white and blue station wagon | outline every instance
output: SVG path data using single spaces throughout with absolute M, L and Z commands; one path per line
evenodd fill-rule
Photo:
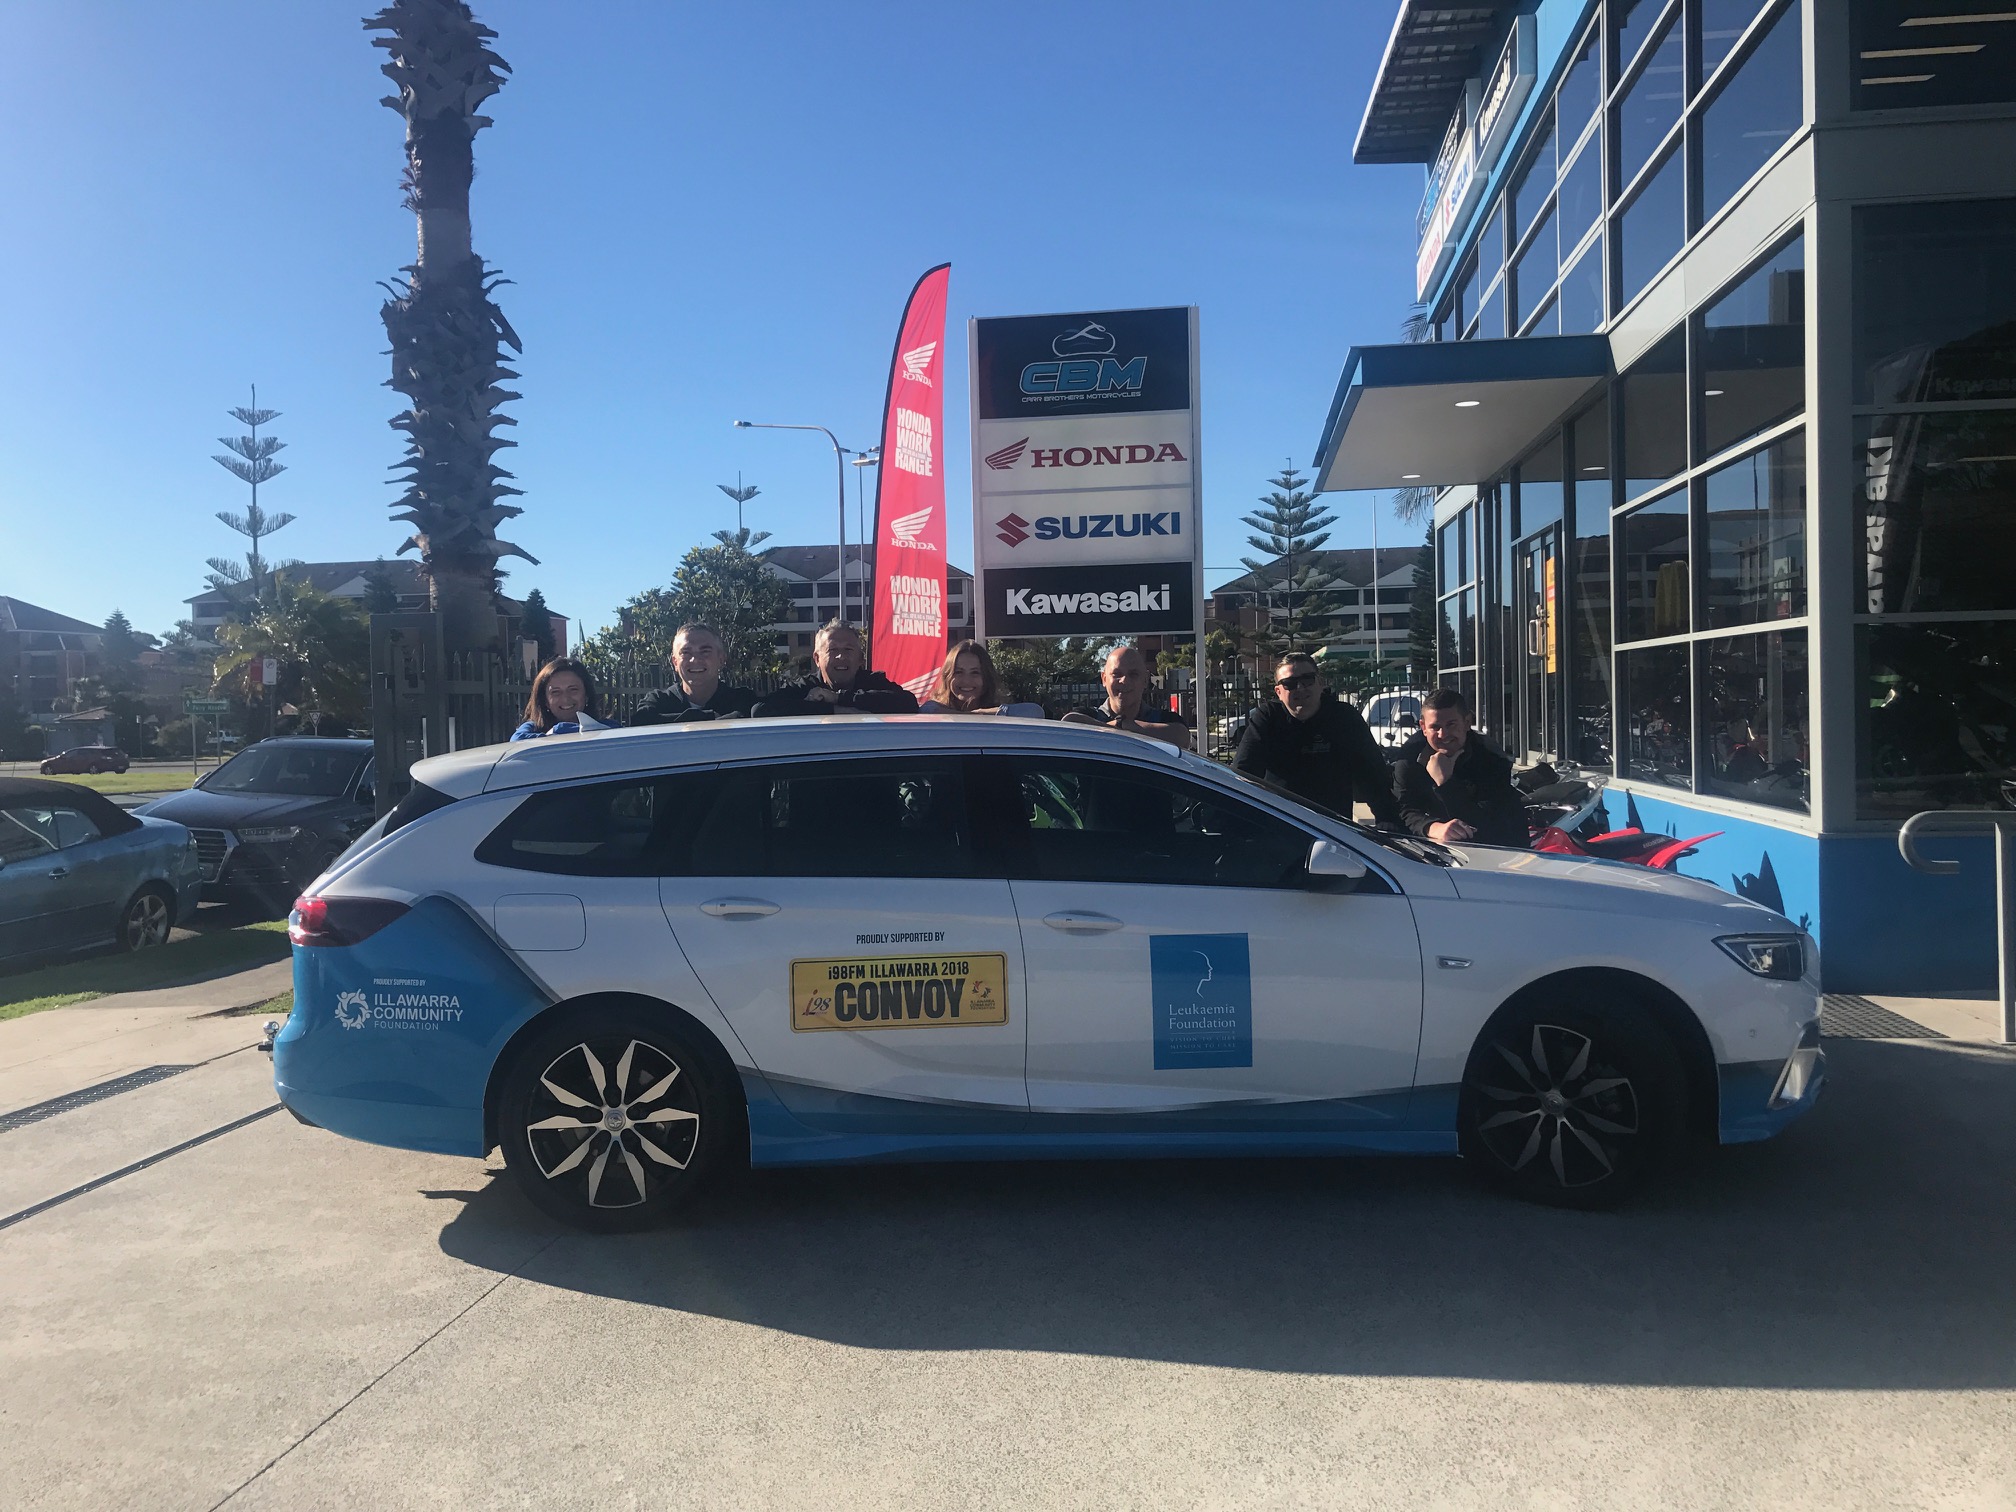
M 302 1120 L 359 1140 L 480 1158 L 498 1145 L 528 1197 L 557 1218 L 604 1231 L 654 1223 L 719 1167 L 910 1159 L 1460 1153 L 1488 1180 L 1536 1200 L 1587 1207 L 1618 1201 L 1690 1144 L 1768 1138 L 1814 1102 L 1823 1080 L 1813 942 L 1780 915 L 1701 882 L 1628 865 L 1380 835 L 1160 743 L 1093 727 L 989 718 L 857 717 L 669 726 L 470 750 L 419 763 L 410 794 L 299 899 L 293 915 L 296 1003 L 274 1046 L 278 1095 Z

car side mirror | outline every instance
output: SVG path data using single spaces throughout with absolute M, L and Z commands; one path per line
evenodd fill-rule
M 1368 875 L 1368 867 L 1351 849 L 1333 840 L 1319 839 L 1312 843 L 1306 865 L 1307 873 L 1313 878 L 1342 880 L 1354 884 Z

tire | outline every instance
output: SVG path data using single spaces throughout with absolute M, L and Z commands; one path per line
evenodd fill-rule
M 173 906 L 171 898 L 161 888 L 149 886 L 138 890 L 124 907 L 119 917 L 117 942 L 120 949 L 129 953 L 165 944 L 173 925 Z
M 733 1140 L 737 1107 L 693 1032 L 657 1014 L 630 1007 L 592 1007 L 567 1012 L 521 1047 L 505 1074 L 498 1103 L 498 1133 L 507 1167 L 524 1195 L 546 1215 L 573 1227 L 596 1233 L 636 1232 L 656 1226 L 691 1199 L 726 1155 Z
M 1674 1045 L 1643 1006 L 1614 996 L 1569 990 L 1522 1005 L 1490 1023 L 1471 1053 L 1458 1102 L 1460 1152 L 1485 1182 L 1529 1201 L 1566 1208 L 1602 1209 L 1624 1202 L 1675 1159 L 1685 1144 L 1685 1072 Z
M 342 854 L 345 848 L 342 844 L 318 842 L 303 860 L 290 869 L 288 881 L 295 894 L 304 891 L 313 880 L 329 869 Z

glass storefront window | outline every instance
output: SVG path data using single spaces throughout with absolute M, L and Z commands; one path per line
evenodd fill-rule
M 1556 174 L 1556 151 L 1554 139 L 1554 118 L 1550 112 L 1535 132 L 1536 140 L 1525 167 L 1511 193 L 1514 239 L 1522 237 L 1540 212 L 1553 190 Z
M 1460 664 L 1457 651 L 1458 639 L 1457 619 L 1459 610 L 1458 595 L 1452 595 L 1439 601 L 1438 612 L 1438 665 L 1442 668 L 1450 668 Z
M 1480 287 L 1477 264 L 1474 256 L 1466 265 L 1459 279 L 1459 288 L 1454 313 L 1456 326 L 1460 333 L 1466 333 L 1476 316 Z
M 1608 771 L 1612 760 L 1610 506 L 1608 405 L 1602 401 L 1571 423 L 1571 464 L 1574 474 L 1570 556 L 1569 632 L 1572 702 L 1569 759 L 1587 769 Z
M 1550 298 L 1540 313 L 1520 334 L 1530 336 L 1559 334 L 1559 312 L 1556 303 Z
M 1620 293 L 1624 303 L 1629 303 L 1680 250 L 1685 240 L 1683 154 L 1674 150 L 1615 224 L 1618 253 Z
M 1851 108 L 1858 110 L 1935 107 L 2016 102 L 2016 16 L 2006 4 L 1969 0 L 1929 7 L 1920 0 L 1851 0 L 1849 8 L 1851 52 Z M 1937 26 L 1927 26 L 1928 11 L 1936 12 Z
M 1550 211 L 1518 256 L 1513 273 L 1513 324 L 1516 328 L 1546 297 L 1553 285 L 1558 268 L 1558 250 L 1553 215 Z
M 1701 644 L 1702 684 L 1700 715 L 1701 791 L 1723 797 L 1801 811 L 1808 809 L 1810 736 L 1806 631 L 1790 630 L 1707 640 Z
M 1564 151 L 1572 147 L 1589 121 L 1597 112 L 1601 103 L 1598 32 L 1592 28 L 1576 51 L 1556 95 L 1556 105 L 1560 141 Z
M 1855 519 L 1858 584 L 1856 609 L 1872 614 L 2016 610 L 2016 429 L 2016 409 L 1871 416 L 1856 421 L 1858 499 Z
M 2016 214 L 2016 199 L 1858 206 L 1853 213 L 1855 401 L 1861 405 L 2016 399 Z
M 1560 287 L 1560 328 L 1562 334 L 1584 334 L 1596 332 L 1605 320 L 1603 244 L 1600 235 L 1563 278 Z
M 1466 509 L 1442 526 L 1438 533 L 1439 593 L 1445 594 L 1472 580 L 1470 536 L 1471 512 Z
M 1805 352 L 1803 238 L 1795 238 L 1704 311 L 1697 340 L 1697 400 L 1702 418 L 1703 457 L 1711 456 L 1801 412 L 1805 397 Z
M 1476 336 L 1480 339 L 1500 338 L 1506 335 L 1504 302 L 1505 282 L 1502 278 L 1484 297 L 1478 318 Z
M 1522 460 L 1515 470 L 1517 505 L 1517 528 L 1519 536 L 1524 537 L 1563 518 L 1563 449 L 1561 432 L 1555 431 L 1542 446 Z
M 1630 184 L 1679 120 L 1685 92 L 1681 30 L 1677 15 L 1652 46 L 1650 58 L 1617 105 L 1616 150 L 1619 187 Z
M 1563 174 L 1559 191 L 1558 208 L 1561 248 L 1564 255 L 1576 248 L 1601 215 L 1603 200 L 1599 141 L 1593 137 Z
M 1634 641 L 1683 634 L 1690 630 L 1689 515 L 1686 493 L 1683 489 L 1622 516 L 1619 521 L 1619 568 L 1623 579 L 1621 640 Z
M 1705 516 L 1704 628 L 1721 628 L 1803 616 L 1806 612 L 1806 454 L 1803 431 L 1782 438 L 1773 445 L 1707 475 L 1703 485 Z
M 1626 651 L 1619 656 L 1622 752 L 1621 775 L 1687 789 L 1692 787 L 1691 695 L 1688 645 L 1683 644 Z
M 1864 819 L 1898 818 L 1930 808 L 2004 808 L 2016 803 L 2016 620 L 1857 625 L 1857 814 Z
M 1617 388 L 1624 424 L 1623 448 L 1624 496 L 1627 500 L 1661 484 L 1683 471 L 1687 457 L 1685 354 L 1684 332 L 1677 328 L 1662 339 L 1625 373 Z
M 1473 665 L 1477 659 L 1477 622 L 1476 609 L 1477 595 L 1475 589 L 1465 589 L 1457 598 L 1456 665 Z
M 1664 12 L 1664 0 L 1613 0 L 1608 8 L 1617 42 L 1615 55 L 1617 63 L 1613 78 L 1620 77 L 1627 70 Z
M 1503 201 L 1493 204 L 1485 216 L 1479 233 L 1477 257 L 1480 282 L 1487 284 L 1497 275 L 1504 263 L 1505 247 L 1503 224 Z
M 1714 215 L 1800 127 L 1804 116 L 1800 8 L 1794 4 L 1778 17 L 1701 113 L 1699 128 L 1703 222 Z
M 1700 78 L 1705 82 L 1732 50 L 1748 25 L 1762 7 L 1762 0 L 1699 0 L 1701 49 Z

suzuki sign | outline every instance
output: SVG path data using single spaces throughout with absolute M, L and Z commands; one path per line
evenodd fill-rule
M 969 327 L 973 381 L 973 481 L 977 630 L 984 637 L 1196 632 L 1199 572 L 1196 311 L 1174 308 L 975 320 Z

